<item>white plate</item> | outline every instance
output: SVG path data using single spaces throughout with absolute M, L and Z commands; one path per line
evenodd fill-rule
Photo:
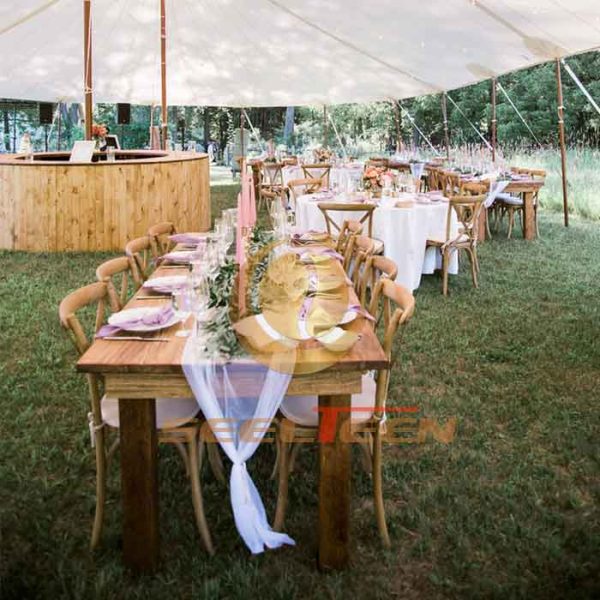
M 198 258 L 199 256 L 198 252 L 194 250 L 188 251 L 175 251 L 164 255 L 164 260 L 171 263 L 180 264 L 189 264 L 194 258 Z
M 108 324 L 121 327 L 121 324 L 134 319 L 140 319 L 146 315 L 150 315 L 164 308 L 164 307 L 142 307 L 123 310 L 114 314 L 109 317 Z M 174 313 L 173 317 L 163 325 L 155 324 L 150 325 L 141 323 L 134 326 L 122 327 L 127 331 L 157 331 L 161 329 L 165 329 L 185 319 L 188 314 Z
M 173 289 L 181 286 L 186 283 L 188 276 L 186 275 L 175 275 L 171 276 L 167 276 L 152 278 L 143 283 L 143 287 L 158 291 L 170 293 Z
M 357 315 L 356 311 L 350 310 L 352 311 L 347 311 L 342 317 L 340 321 L 340 324 L 346 324 L 351 322 L 356 319 Z

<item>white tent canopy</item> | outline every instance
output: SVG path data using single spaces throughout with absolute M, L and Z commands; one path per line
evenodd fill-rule
M 452 89 L 534 64 L 600 47 L 600 0 L 166 0 L 167 27 L 168 103 L 181 105 L 275 106 L 359 102 L 410 97 Z M 0 97 L 45 101 L 81 101 L 83 96 L 83 0 L 0 0 Z M 160 33 L 159 0 L 92 0 L 93 38 L 93 93 L 95 102 L 160 103 Z

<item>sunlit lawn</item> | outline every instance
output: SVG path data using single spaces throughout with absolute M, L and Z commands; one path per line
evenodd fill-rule
M 95 267 L 106 255 L 0 253 L 0 319 L 3 327 L 0 348 L 0 598 L 330 598 L 481 597 L 576 598 L 597 597 L 600 548 L 598 524 L 598 460 L 600 361 L 600 225 L 575 218 L 567 231 L 558 216 L 544 213 L 541 218 L 542 239 L 533 243 L 499 237 L 481 246 L 481 289 L 472 290 L 467 268 L 451 280 L 451 297 L 443 299 L 438 276 L 426 277 L 417 294 L 417 312 L 398 354 L 390 392 L 392 404 L 418 405 L 424 415 L 440 419 L 458 417 L 456 440 L 449 445 L 431 442 L 422 446 L 386 446 L 385 492 L 393 549 L 387 553 L 380 548 L 370 497 L 370 482 L 355 460 L 353 517 L 353 566 L 344 573 L 323 575 L 315 570 L 316 452 L 307 448 L 301 453 L 292 482 L 287 530 L 298 545 L 252 558 L 240 542 L 233 523 L 227 489 L 214 481 L 209 471 L 203 475 L 206 510 L 217 547 L 215 558 L 206 557 L 194 526 L 190 493 L 179 456 L 170 448 L 160 448 L 162 565 L 157 576 L 134 579 L 121 566 L 118 461 L 113 465 L 102 548 L 93 556 L 87 551 L 94 503 L 94 460 L 87 427 L 88 402 L 84 378 L 74 372 L 74 352 L 58 326 L 57 305 L 65 293 L 93 280 Z M 268 479 L 273 459 L 272 447 L 264 446 L 250 462 L 270 514 L 274 512 L 275 484 Z M 236 187 L 213 188 L 213 204 L 220 207 L 232 203 Z

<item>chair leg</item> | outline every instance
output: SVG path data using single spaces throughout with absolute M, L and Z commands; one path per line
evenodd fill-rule
M 207 454 L 209 463 L 214 476 L 218 481 L 224 485 L 226 485 L 226 481 L 223 464 L 219 450 L 218 444 L 215 442 L 208 442 L 207 445 Z
M 508 230 L 507 239 L 511 239 L 512 231 L 514 224 L 514 210 L 512 207 L 508 208 Z
M 279 466 L 278 493 L 276 510 L 273 528 L 276 531 L 282 531 L 285 520 L 285 515 L 287 506 L 288 492 L 290 444 L 279 438 L 278 443 L 280 444 L 279 455 Z
M 449 252 L 446 248 L 442 252 L 442 265 L 443 287 L 443 295 L 446 296 L 448 295 L 448 284 L 449 256 Z
M 492 208 L 488 209 L 483 210 L 487 210 L 486 219 L 485 218 L 486 224 L 486 230 L 487 236 L 491 241 L 492 237 L 490 226 L 490 221 L 493 210 Z
M 361 463 L 366 473 L 372 473 L 372 446 L 371 437 L 368 432 L 364 434 L 368 437 L 357 436 L 361 451 Z
M 190 467 L 188 455 L 186 448 L 184 444 L 180 442 L 173 442 L 179 452 L 181 456 L 185 466 L 186 474 L 188 477 L 190 474 Z
M 476 260 L 473 249 L 469 248 L 467 251 L 471 267 L 472 278 L 474 287 L 478 289 L 477 269 L 477 265 Z
M 96 468 L 96 506 L 90 547 L 93 551 L 98 545 L 102 534 L 106 491 L 106 467 L 107 463 L 105 451 L 105 437 L 103 429 L 95 432 Z
M 210 533 L 204 511 L 202 494 L 200 480 L 200 470 L 198 442 L 197 434 L 195 432 L 192 437 L 188 442 L 190 473 L 190 479 L 193 504 L 197 527 L 206 549 L 209 554 L 214 555 L 214 550 Z
M 386 522 L 383 495 L 382 466 L 382 444 L 380 427 L 378 427 L 374 434 L 373 457 L 372 468 L 374 503 L 375 513 L 380 536 L 384 547 L 390 548 L 391 544 Z

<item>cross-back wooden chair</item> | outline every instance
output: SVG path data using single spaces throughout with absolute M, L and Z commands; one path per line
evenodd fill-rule
M 291 206 L 295 210 L 297 200 L 299 196 L 319 192 L 323 187 L 323 179 L 307 178 L 290 180 L 287 185 Z
M 350 431 L 365 453 L 367 465 L 372 474 L 375 515 L 382 543 L 386 548 L 391 545 L 386 523 L 383 492 L 382 457 L 385 416 L 391 368 L 379 369 L 374 376 L 362 375 L 362 393 L 352 395 L 351 404 L 355 409 L 364 407 L 364 411 L 355 410 L 351 411 Z M 316 439 L 318 432 L 318 396 L 284 397 L 281 407 L 282 418 L 278 420 L 276 438 L 278 454 L 278 496 L 273 529 L 279 531 L 283 528 L 287 506 L 289 476 L 291 471 L 292 451 L 306 444 L 307 438 Z M 398 344 L 394 344 L 414 313 L 415 303 L 414 297 L 408 290 L 388 279 L 383 278 L 378 281 L 375 292 L 385 308 L 382 345 L 387 358 L 393 365 Z
M 327 231 L 334 239 L 339 237 L 341 230 L 339 222 L 332 213 L 338 213 L 342 211 L 345 213 L 354 213 L 356 216 L 355 220 L 366 226 L 366 235 L 374 240 L 375 245 L 374 254 L 383 254 L 384 250 L 383 241 L 373 238 L 373 214 L 376 207 L 374 204 L 345 202 L 320 202 L 318 206 L 325 220 Z
M 283 166 L 283 163 L 265 162 L 261 162 L 261 181 L 259 187 L 259 209 L 267 205 L 267 196 L 262 192 L 271 192 L 280 196 L 283 200 L 285 197 L 285 189 L 282 170 Z
M 446 232 L 445 239 L 433 239 L 427 240 L 427 247 L 432 246 L 438 248 L 442 255 L 442 269 L 443 285 L 442 290 L 445 297 L 448 293 L 448 276 L 449 262 L 451 253 L 463 250 L 467 253 L 471 264 L 471 270 L 474 287 L 478 288 L 478 279 L 479 267 L 477 249 L 479 218 L 486 195 L 477 196 L 453 196 L 449 201 L 446 223 Z M 451 237 L 453 215 L 457 218 L 459 227 L 457 236 Z
M 487 180 L 482 181 L 469 181 L 461 183 L 460 195 L 473 196 L 485 195 L 487 197 L 490 191 L 491 182 Z M 492 237 L 490 223 L 493 219 L 496 222 L 499 209 L 499 205 L 495 200 L 491 207 L 482 206 L 480 218 L 485 220 L 486 235 L 491 239 Z
M 156 421 L 159 443 L 175 444 L 183 458 L 190 480 L 196 524 L 207 551 L 213 553 L 212 541 L 204 513 L 200 476 L 202 443 L 200 422 L 196 417 L 199 411 L 195 398 L 156 398 Z M 97 548 L 102 532 L 106 491 L 106 472 L 118 443 L 118 436 L 108 445 L 108 432 L 119 432 L 119 408 L 117 399 L 102 394 L 103 382 L 101 376 L 94 374 L 87 374 L 91 411 L 88 415 L 92 444 L 95 448 L 97 474 L 96 479 L 96 507 L 91 542 L 91 549 Z M 94 335 L 104 323 L 106 310 L 110 302 L 107 283 L 97 282 L 72 292 L 63 299 L 59 307 L 59 317 L 61 325 L 68 334 L 79 355 L 83 354 L 90 346 Z M 94 322 L 92 328 L 86 328 L 78 316 L 87 309 L 94 310 Z M 92 334 L 88 336 L 86 329 L 91 330 Z
M 322 188 L 328 188 L 330 179 L 331 164 L 327 163 L 317 163 L 313 164 L 306 164 L 302 166 L 304 178 L 309 179 L 320 179 L 322 183 Z
M 446 197 L 450 197 L 455 195 L 459 193 L 461 186 L 461 179 L 459 174 L 452 172 L 448 171 L 440 170 L 438 177 L 438 181 L 441 189 Z
M 154 258 L 161 256 L 172 250 L 175 245 L 169 240 L 169 236 L 177 233 L 175 226 L 172 222 L 162 222 L 149 227 L 147 234 L 150 238 L 152 253 Z
M 125 247 L 125 253 L 129 260 L 136 290 L 140 288 L 147 279 L 151 272 L 153 267 L 152 260 L 152 248 L 151 239 L 148 235 L 130 240 Z
M 133 283 L 133 275 L 129 258 L 126 256 L 122 256 L 104 262 L 96 268 L 96 277 L 98 281 L 106 283 L 111 310 L 116 312 L 122 309 L 128 301 L 130 294 L 130 284 Z M 114 284 L 117 279 L 117 285 Z
M 441 179 L 441 171 L 442 171 L 440 167 L 434 167 L 430 166 L 427 170 L 427 175 L 428 179 L 427 184 L 429 191 L 438 190 L 443 190 Z
M 285 166 L 297 166 L 298 164 L 298 157 L 296 156 L 287 156 L 289 157 L 284 157 L 281 162 Z
M 386 278 L 395 281 L 398 270 L 396 263 L 387 257 L 374 255 L 367 258 L 364 265 L 363 273 L 357 286 L 355 286 L 355 290 L 359 298 L 361 305 L 370 312 L 375 319 L 378 319 L 379 310 L 377 306 L 373 305 L 374 291 L 377 281 L 382 278 Z M 371 290 L 371 301 L 368 300 L 368 291 Z

